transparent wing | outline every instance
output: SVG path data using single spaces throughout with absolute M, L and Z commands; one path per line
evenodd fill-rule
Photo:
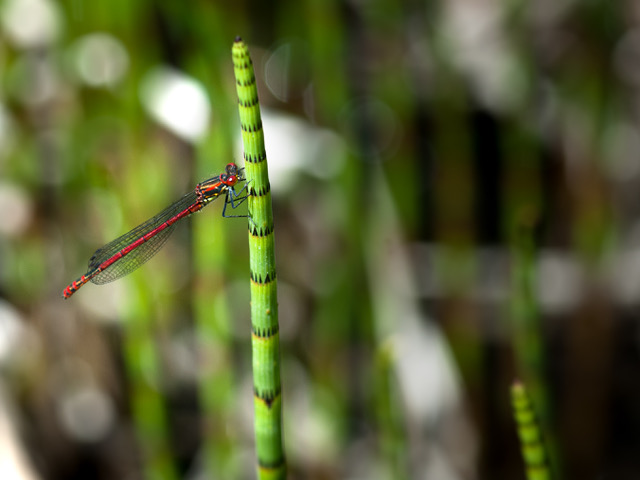
M 155 229 L 170 220 L 175 218 L 178 214 L 185 211 L 192 205 L 196 203 L 197 196 L 195 192 L 191 192 L 152 218 L 97 250 L 90 259 L 88 265 L 88 271 L 92 271 L 118 254 L 125 248 Z M 117 260 L 91 279 L 94 284 L 105 284 L 120 278 L 134 271 L 150 259 L 160 250 L 174 230 L 176 223 L 168 225 L 146 241 Z M 183 218 L 191 213 L 187 213 Z
M 161 231 L 140 246 L 121 258 L 92 278 L 91 281 L 95 284 L 105 284 L 118 279 L 132 272 L 141 266 L 154 256 L 162 247 L 175 229 L 175 223 Z

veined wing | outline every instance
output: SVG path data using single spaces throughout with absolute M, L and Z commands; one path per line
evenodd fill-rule
M 151 232 L 158 229 L 157 233 L 141 243 L 136 247 L 126 252 L 90 280 L 96 284 L 105 284 L 127 275 L 141 266 L 156 254 L 161 248 L 175 229 L 177 219 L 175 217 L 181 213 L 186 212 L 180 219 L 190 215 L 189 207 L 197 203 L 197 193 L 193 190 L 152 218 L 97 250 L 90 259 L 88 265 L 88 271 L 95 269 L 111 259 L 118 256 L 128 247 L 138 241 Z M 175 221 L 165 225 L 171 219 Z

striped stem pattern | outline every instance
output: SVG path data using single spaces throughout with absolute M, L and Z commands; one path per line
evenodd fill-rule
M 245 173 L 249 191 L 248 206 L 250 215 L 249 226 L 252 343 L 255 429 L 258 479 L 278 479 L 286 477 L 286 465 L 282 442 L 282 417 L 277 290 L 274 245 L 274 228 L 264 139 L 254 71 L 247 46 L 237 36 L 232 49 L 232 53 L 237 92 L 245 162 Z
M 547 460 L 548 456 L 543 442 L 540 428 L 537 423 L 535 414 L 528 394 L 524 385 L 517 380 L 512 386 L 511 391 L 511 397 L 513 410 L 519 436 L 523 458 L 526 468 L 527 480 L 551 480 L 551 475 Z

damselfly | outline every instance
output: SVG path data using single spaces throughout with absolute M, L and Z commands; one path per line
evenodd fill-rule
M 173 231 L 177 222 L 200 210 L 210 202 L 224 194 L 225 202 L 222 215 L 226 217 L 226 208 L 228 204 L 235 208 L 248 197 L 241 194 L 246 190 L 246 185 L 237 193 L 234 187 L 240 181 L 244 181 L 243 170 L 233 163 L 226 164 L 224 173 L 200 183 L 193 190 L 152 218 L 97 250 L 89 260 L 87 272 L 64 289 L 63 297 L 68 298 L 86 283 L 90 281 L 96 284 L 105 284 L 127 275 L 138 268 L 159 251 Z

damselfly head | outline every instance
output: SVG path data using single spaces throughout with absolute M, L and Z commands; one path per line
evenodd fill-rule
M 224 184 L 228 186 L 233 186 L 239 181 L 243 181 L 244 179 L 243 174 L 244 168 L 239 169 L 235 163 L 228 163 L 225 168 L 225 173 L 220 175 L 220 181 Z

